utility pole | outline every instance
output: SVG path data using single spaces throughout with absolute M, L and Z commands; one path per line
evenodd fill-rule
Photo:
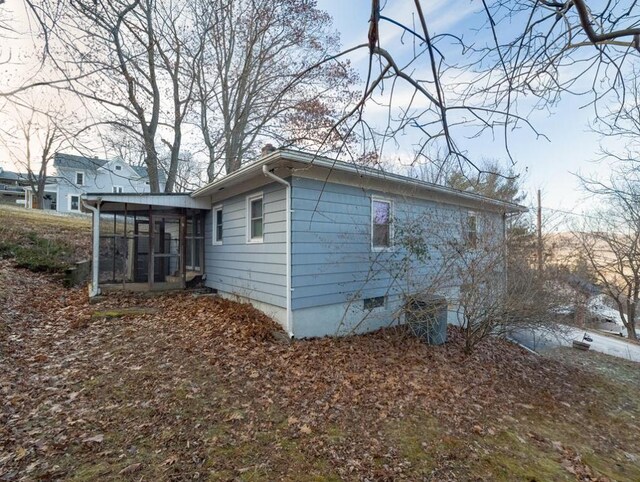
M 538 203 L 537 212 L 537 249 L 538 267 L 538 271 L 541 276 L 543 269 L 543 254 L 542 231 L 542 217 L 541 196 L 541 192 L 540 188 L 537 192 L 537 199 Z

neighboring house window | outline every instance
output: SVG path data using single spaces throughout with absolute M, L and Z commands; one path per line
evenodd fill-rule
M 372 247 L 375 249 L 382 249 L 389 248 L 392 244 L 392 240 L 393 236 L 391 220 L 392 212 L 392 206 L 391 201 L 380 199 L 372 198 Z
M 247 197 L 247 242 L 263 242 L 263 196 L 261 192 L 260 194 Z
M 115 169 L 116 171 L 120 171 L 122 170 L 122 166 L 120 165 L 115 165 Z
M 84 173 L 82 172 L 76 172 L 76 185 L 82 186 L 83 184 L 84 186 Z
M 72 195 L 70 198 L 70 210 L 73 211 L 79 211 L 79 196 Z
M 123 193 L 123 187 L 121 186 L 114 186 L 112 187 L 113 193 Z
M 467 216 L 465 240 L 468 247 L 472 248 L 476 248 L 477 244 L 478 237 L 477 222 L 477 215 L 473 212 L 468 212 Z
M 213 244 L 222 244 L 223 238 L 223 206 L 217 206 L 213 208 Z

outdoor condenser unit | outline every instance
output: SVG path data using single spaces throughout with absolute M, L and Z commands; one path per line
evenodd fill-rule
M 408 297 L 405 304 L 405 320 L 409 327 L 415 335 L 427 343 L 433 345 L 440 345 L 446 342 L 447 336 L 447 316 L 448 306 L 446 298 L 439 296 L 421 294 Z

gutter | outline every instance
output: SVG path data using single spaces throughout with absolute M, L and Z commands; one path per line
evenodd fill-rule
M 92 282 L 89 291 L 89 296 L 92 298 L 100 294 L 99 281 L 99 252 L 100 230 L 100 208 L 101 198 L 97 199 L 96 208 L 87 203 L 86 200 L 80 197 L 82 206 L 92 212 L 92 227 L 93 231 L 92 236 Z
M 269 170 L 269 166 L 265 163 L 262 167 L 262 171 L 264 175 L 285 186 L 286 190 L 286 229 L 286 302 L 286 329 L 290 338 L 293 338 L 292 323 L 292 311 L 291 307 L 292 303 L 291 271 L 291 184 L 283 179 L 279 177 Z

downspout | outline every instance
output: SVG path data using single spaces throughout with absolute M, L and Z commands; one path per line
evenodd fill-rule
M 99 253 L 100 245 L 99 247 L 100 237 L 100 208 L 101 198 L 97 199 L 96 207 L 94 207 L 89 204 L 81 197 L 82 206 L 92 212 L 92 226 L 93 230 L 92 237 L 92 281 L 89 292 L 89 296 L 92 298 L 100 294 L 99 281 Z
M 508 268 L 509 270 L 508 259 L 509 254 L 508 250 L 507 227 L 507 213 L 505 212 L 502 217 L 503 231 L 504 255 L 504 288 L 506 293 L 509 281 L 508 276 Z
M 291 275 L 291 187 L 290 183 L 279 177 L 269 170 L 268 165 L 263 165 L 262 170 L 264 175 L 285 186 L 286 190 L 286 201 L 285 205 L 286 213 L 286 295 L 286 329 L 290 337 L 293 338 L 292 315 L 291 302 L 292 298 Z

